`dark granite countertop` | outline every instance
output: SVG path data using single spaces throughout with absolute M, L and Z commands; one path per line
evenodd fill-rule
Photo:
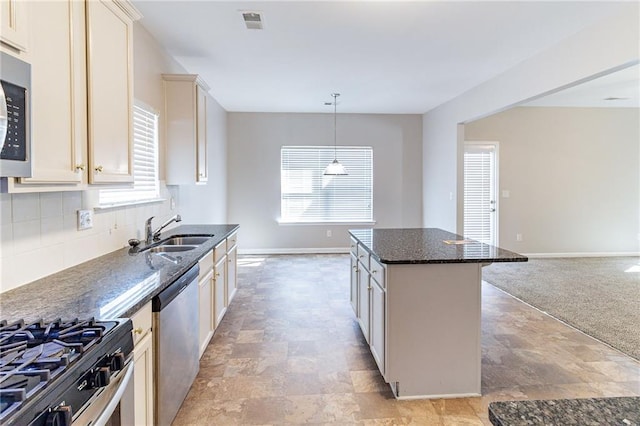
M 640 397 L 617 397 L 613 398 L 597 398 L 575 399 L 515 401 L 496 402 L 489 404 L 489 418 L 493 426 L 560 425 L 599 426 L 607 425 L 634 426 L 640 425 Z
M 464 240 L 464 237 L 436 228 L 416 228 L 414 229 L 366 229 L 350 230 L 349 233 L 357 240 L 379 261 L 386 264 L 418 264 L 441 263 L 481 263 L 504 262 L 527 262 L 528 258 L 516 253 L 472 240 L 464 244 L 456 244 L 451 242 Z
M 0 318 L 9 321 L 20 319 L 31 321 L 39 319 L 52 320 L 58 318 L 113 318 L 130 316 L 190 268 L 197 264 L 200 259 L 239 227 L 238 225 L 184 225 L 165 231 L 161 237 L 163 239 L 172 235 L 213 235 L 210 240 L 189 251 L 173 253 L 161 256 L 148 252 L 136 253 L 128 248 L 123 248 L 11 290 L 0 294 Z

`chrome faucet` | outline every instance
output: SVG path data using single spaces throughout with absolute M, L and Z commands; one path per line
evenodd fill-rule
M 180 214 L 174 216 L 161 225 L 156 231 L 152 231 L 152 222 L 153 216 L 149 218 L 145 221 L 145 243 L 150 244 L 154 241 L 159 239 L 161 231 L 166 227 L 173 222 L 179 222 L 182 220 Z

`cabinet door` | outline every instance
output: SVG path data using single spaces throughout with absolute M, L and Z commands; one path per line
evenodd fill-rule
M 133 181 L 132 166 L 132 148 L 133 144 L 132 123 L 133 94 L 132 87 L 132 22 L 116 4 L 106 0 L 86 1 L 87 39 L 89 158 L 89 183 L 124 183 Z
M 153 368 L 152 333 L 150 332 L 134 346 L 134 410 L 135 420 L 134 424 L 139 426 L 146 425 L 150 426 L 154 424 L 153 419 L 153 411 L 154 407 L 153 390 L 154 385 L 153 380 Z
M 214 298 L 213 291 L 213 270 L 211 270 L 204 278 L 199 281 L 199 346 L 200 350 L 199 355 L 202 356 L 213 334 L 214 319 L 213 316 L 213 302 Z
M 370 328 L 370 314 L 369 295 L 371 287 L 370 284 L 370 278 L 369 274 L 362 264 L 363 263 L 358 263 L 358 272 L 359 276 L 358 281 L 358 297 L 359 313 L 358 318 L 361 329 L 367 342 L 370 342 L 369 332 Z
M 351 257 L 351 268 L 350 291 L 350 302 L 356 316 L 357 317 L 359 316 L 358 305 L 358 264 L 356 256 L 352 252 Z
M 198 84 L 196 87 L 197 96 L 196 107 L 196 154 L 197 170 L 196 183 L 206 183 L 208 179 L 207 146 L 207 127 L 206 123 L 207 115 L 207 104 L 206 93 Z
M 380 371 L 384 376 L 385 372 L 385 293 L 381 286 L 373 279 L 370 280 L 371 311 L 370 334 L 370 345 L 372 354 L 378 365 Z
M 234 296 L 236 292 L 237 286 L 237 247 L 233 247 L 227 254 L 227 273 L 226 277 L 227 285 L 227 307 L 229 305 Z
M 19 179 L 20 184 L 54 183 L 69 184 L 81 183 L 83 179 L 84 161 L 86 142 L 86 85 L 85 40 L 83 36 L 85 29 L 85 11 L 83 2 L 69 0 L 64 1 L 41 2 L 31 7 L 30 22 L 37 30 L 32 34 L 30 47 L 32 68 L 31 126 L 32 144 L 32 177 Z
M 215 327 L 217 328 L 222 320 L 226 311 L 226 256 L 223 256 L 214 267 L 214 289 Z
M 29 31 L 28 27 L 29 23 L 27 11 L 28 0 L 2 0 L 0 3 L 0 41 L 20 51 L 27 51 Z M 38 28 L 35 24 L 33 28 Z

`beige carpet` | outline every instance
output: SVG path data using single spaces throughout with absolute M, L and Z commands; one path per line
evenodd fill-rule
M 532 259 L 526 263 L 495 263 L 483 269 L 483 279 L 510 294 L 633 357 L 640 360 L 640 259 L 633 257 L 611 257 L 607 258 L 574 258 Z

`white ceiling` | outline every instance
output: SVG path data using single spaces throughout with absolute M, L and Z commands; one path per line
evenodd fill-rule
M 282 2 L 134 0 L 134 4 L 143 14 L 142 25 L 191 73 L 200 74 L 211 87 L 211 94 L 227 111 L 292 112 L 331 112 L 332 108 L 324 105 L 335 91 L 340 93 L 338 112 L 367 113 L 423 113 L 453 98 L 607 16 L 624 12 L 629 2 L 575 2 L 391 1 L 296 1 Z M 239 10 L 261 11 L 264 18 L 264 30 L 246 30 Z
M 623 107 L 640 108 L 640 64 L 594 79 L 527 103 L 521 106 L 560 107 Z

